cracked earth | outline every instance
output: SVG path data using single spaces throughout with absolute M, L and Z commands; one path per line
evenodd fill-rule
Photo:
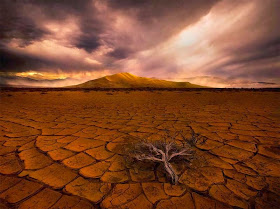
M 260 209 L 280 208 L 280 92 L 230 91 L 226 92 L 210 91 L 173 92 L 163 91 L 146 92 L 148 91 L 112 92 L 57 91 L 39 92 L 19 91 L 9 92 L 2 91 L 0 101 L 0 208 L 57 208 L 85 209 L 90 208 L 137 208 L 146 209 L 153 208 L 164 209 L 168 208 L 207 209 L 249 208 Z M 182 131 L 188 138 L 192 130 L 200 135 L 195 150 L 200 159 L 190 168 L 177 166 L 176 171 L 180 177 L 178 185 L 171 185 L 162 167 L 156 164 L 144 164 L 137 168 L 126 164 L 123 146 L 130 140 L 138 137 L 153 140 L 161 139 L 166 129 L 172 131 Z

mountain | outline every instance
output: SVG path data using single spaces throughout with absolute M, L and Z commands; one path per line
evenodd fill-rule
M 192 84 L 188 82 L 178 82 L 168 81 L 150 78 L 140 77 L 133 75 L 129 73 L 120 73 L 112 75 L 103 77 L 93 80 L 88 81 L 84 83 L 72 86 L 68 86 L 68 88 L 208 88 L 208 87 Z

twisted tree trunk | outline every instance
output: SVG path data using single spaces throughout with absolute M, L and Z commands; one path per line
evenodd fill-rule
M 163 161 L 165 169 L 170 176 L 172 181 L 173 182 L 171 183 L 176 185 L 178 182 L 178 177 L 174 170 L 172 166 L 167 160 L 168 159 L 164 159 L 164 161 Z

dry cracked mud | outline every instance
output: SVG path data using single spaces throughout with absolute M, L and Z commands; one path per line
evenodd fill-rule
M 143 209 L 156 208 L 220 209 L 237 208 L 265 209 L 280 208 L 280 93 L 271 91 L 191 91 L 187 92 L 171 91 L 117 91 L 113 92 L 91 91 L 49 91 L 43 94 L 39 90 L 29 91 L 0 91 L 0 208 L 39 208 L 43 209 L 82 208 L 139 208 Z M 156 164 L 145 164 L 139 169 L 127 165 L 123 146 L 130 140 L 136 137 L 157 140 L 163 136 L 164 130 L 181 131 L 188 137 L 192 131 L 201 134 L 195 148 L 200 158 L 188 169 L 183 166 L 175 168 L 180 176 L 178 185 L 171 185 L 162 167 Z

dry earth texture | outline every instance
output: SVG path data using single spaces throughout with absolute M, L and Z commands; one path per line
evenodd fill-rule
M 136 208 L 147 209 L 151 208 L 164 209 L 180 208 L 195 209 L 214 209 L 243 208 L 265 209 L 280 208 L 280 92 L 227 91 L 223 92 L 208 90 L 183 92 L 173 91 L 102 91 L 50 91 L 46 92 L 34 91 L 0 91 L 0 208 L 29 208 L 34 209 L 61 208 L 126 208 L 131 209 Z M 193 130 L 200 135 L 194 151 L 200 156 L 188 169 L 181 165 L 175 167 L 179 180 L 178 185 L 171 185 L 163 168 L 157 163 L 141 163 L 137 166 L 126 164 L 123 146 L 135 137 L 144 138 L 151 141 L 161 139 L 165 129 L 172 131 L 182 131 L 186 137 L 190 137 Z M 177 141 L 184 140 L 178 136 Z

